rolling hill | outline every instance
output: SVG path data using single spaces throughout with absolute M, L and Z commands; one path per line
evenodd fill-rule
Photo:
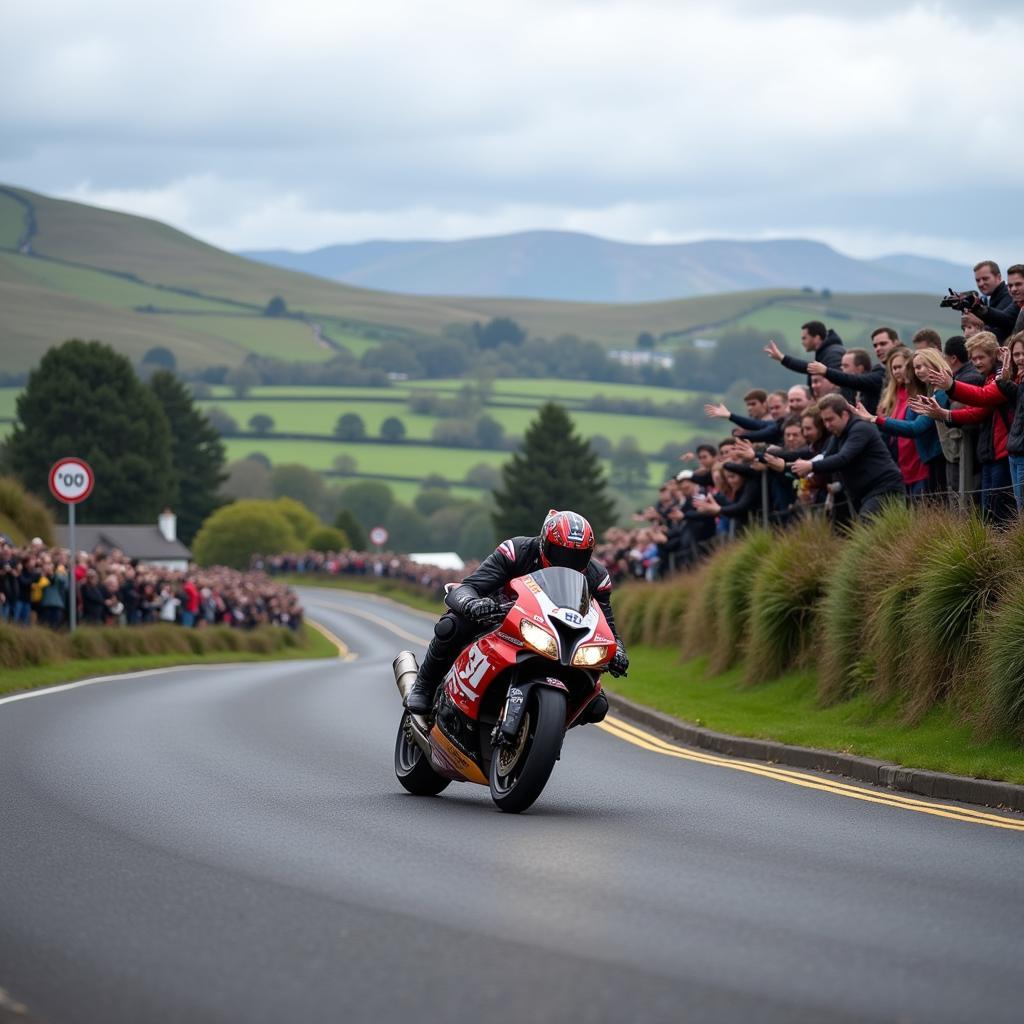
M 513 298 L 456 298 L 404 295 L 353 287 L 291 270 L 272 267 L 220 250 L 160 222 L 0 186 L 0 369 L 9 374 L 29 370 L 48 347 L 70 337 L 99 337 L 136 359 L 156 344 L 171 348 L 183 368 L 239 364 L 252 351 L 292 361 L 322 361 L 344 348 L 358 355 L 383 340 L 437 334 L 447 325 L 505 316 L 514 318 L 534 337 L 554 338 L 569 333 L 610 346 L 632 347 L 638 332 L 649 331 L 670 347 L 679 338 L 745 326 L 774 331 L 794 343 L 793 325 L 813 317 L 835 322 L 848 341 L 863 340 L 871 323 L 890 321 L 904 330 L 928 323 L 952 331 L 955 318 L 940 317 L 935 298 L 929 294 L 824 296 L 795 289 L 767 289 L 639 304 L 590 303 Z M 292 316 L 273 318 L 262 315 L 268 301 L 282 296 Z
M 872 260 L 851 259 L 825 244 L 804 240 L 733 241 L 711 240 L 680 244 L 629 244 L 572 232 L 536 231 L 455 241 L 380 241 L 331 246 L 304 253 L 283 250 L 251 251 L 240 254 L 271 265 L 355 285 L 409 294 L 514 297 L 563 301 L 636 303 L 740 291 L 809 286 L 839 292 L 944 292 L 948 285 L 972 280 L 970 269 L 940 260 L 898 255 Z

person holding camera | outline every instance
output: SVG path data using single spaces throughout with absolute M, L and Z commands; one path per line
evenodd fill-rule
M 973 296 L 973 303 L 963 311 L 962 326 L 991 331 L 1000 343 L 1004 341 L 1014 332 L 1020 309 L 1007 283 L 1003 282 L 999 266 L 993 260 L 985 260 L 975 265 L 974 270 L 978 293 L 964 293 Z M 1021 276 L 1024 283 L 1024 267 L 1017 265 L 1009 269 L 1008 276 Z M 1015 275 L 1015 271 L 1021 271 L 1021 275 Z

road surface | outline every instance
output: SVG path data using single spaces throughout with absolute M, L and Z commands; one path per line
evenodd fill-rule
M 508 1021 L 1020 1021 L 1024 911 L 1024 818 L 857 786 L 829 776 L 777 769 L 688 750 L 621 723 L 572 730 L 546 792 L 526 816 L 501 815 L 483 788 L 454 784 L 438 799 L 411 798 L 394 780 L 391 756 L 400 707 L 389 664 L 398 648 L 422 649 L 431 625 L 423 615 L 373 598 L 329 590 L 303 590 L 311 615 L 346 641 L 350 660 L 177 669 L 0 701 L 0 991 L 0 1019 L 75 1022 Z

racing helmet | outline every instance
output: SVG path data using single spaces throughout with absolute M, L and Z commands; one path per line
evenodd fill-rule
M 583 516 L 571 511 L 549 510 L 540 534 L 540 556 L 543 567 L 560 566 L 584 572 L 590 563 L 595 545 L 594 532 L 589 522 Z

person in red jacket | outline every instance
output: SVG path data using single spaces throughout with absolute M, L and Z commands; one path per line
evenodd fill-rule
M 200 608 L 200 593 L 193 579 L 190 577 L 185 580 L 182 590 L 181 621 L 183 626 L 190 627 L 195 626 Z
M 935 371 L 929 382 L 944 389 L 950 399 L 967 404 L 965 408 L 944 409 L 932 398 L 921 396 L 911 406 L 916 412 L 955 426 L 980 425 L 977 452 L 982 471 L 981 492 L 982 515 L 985 519 L 997 524 L 1012 521 L 1016 508 L 1012 490 L 1007 444 L 1013 413 L 1006 394 L 999 388 L 999 379 L 1009 376 L 1011 363 L 1009 349 L 1000 349 L 994 335 L 983 331 L 966 342 L 972 363 L 985 380 L 984 386 L 969 385 L 955 380 L 949 371 Z

